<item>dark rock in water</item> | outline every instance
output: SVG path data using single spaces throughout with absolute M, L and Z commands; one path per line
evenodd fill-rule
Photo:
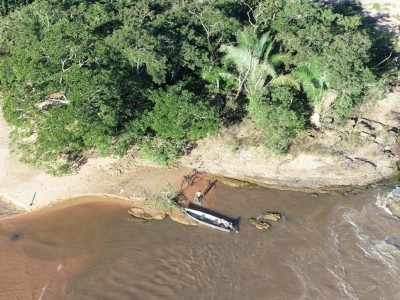
M 317 193 L 313 193 L 309 196 L 312 197 L 317 198 L 318 196 L 318 194 Z
M 278 221 L 282 218 L 282 214 L 278 212 L 268 212 L 264 213 L 262 216 L 258 217 L 261 219 L 274 221 Z
M 16 241 L 21 239 L 22 238 L 22 234 L 20 232 L 16 232 L 14 233 L 10 236 L 10 240 L 12 241 Z
M 264 230 L 265 230 L 269 229 L 270 225 L 269 223 L 264 220 L 263 220 L 259 218 L 250 218 L 249 220 L 250 224 L 254 225 L 257 229 Z

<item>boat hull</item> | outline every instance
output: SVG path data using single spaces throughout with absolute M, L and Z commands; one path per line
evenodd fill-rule
M 222 231 L 227 232 L 236 231 L 233 226 L 231 222 L 228 221 L 218 217 L 197 210 L 186 208 L 182 208 L 183 212 L 191 218 L 203 225 Z

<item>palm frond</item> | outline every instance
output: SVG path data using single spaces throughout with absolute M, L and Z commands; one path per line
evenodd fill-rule
M 287 53 L 280 53 L 272 55 L 269 59 L 272 64 L 277 65 L 284 62 L 289 60 L 291 57 L 291 55 Z
M 267 57 L 272 48 L 273 42 L 272 44 L 271 39 L 270 32 L 265 32 L 261 37 L 258 43 L 258 45 L 256 51 L 256 56 L 261 60 L 265 57 L 266 51 L 267 50 L 268 50 L 268 54 L 266 55 Z
M 245 31 L 241 31 L 237 36 L 237 40 L 239 47 L 244 48 L 250 50 L 255 48 L 257 43 L 257 39 L 254 32 L 249 30 L 243 30 Z
M 282 85 L 291 86 L 297 89 L 298 90 L 300 90 L 300 85 L 292 76 L 288 75 L 281 75 L 272 79 L 269 84 L 278 86 Z
M 268 76 L 272 78 L 275 78 L 277 75 L 274 66 L 272 64 L 265 62 L 263 62 L 263 63 L 259 65 L 259 71 L 262 75 L 266 77 Z
M 320 57 L 318 56 L 314 56 L 311 60 L 308 67 L 311 73 L 315 74 L 315 77 L 319 77 L 320 73 Z
M 249 70 L 250 69 L 250 65 L 252 58 L 251 53 L 249 50 L 240 48 L 235 46 L 227 45 L 229 46 L 223 46 L 221 47 L 221 51 L 226 53 L 225 58 L 225 59 L 230 61 L 234 63 L 236 66 L 238 71 L 241 72 L 245 72 Z
M 252 62 L 252 66 L 251 70 L 248 75 L 247 80 L 247 84 L 246 84 L 249 90 L 252 91 L 258 89 L 260 85 L 263 85 L 265 81 L 261 77 L 263 76 L 258 65 L 258 64 L 257 60 L 256 60 Z M 259 81 L 261 80 L 262 82 Z
M 251 71 L 248 78 L 248 84 L 249 90 L 257 91 L 264 87 L 265 83 L 268 78 L 274 78 L 277 76 L 274 68 L 271 64 L 265 63 L 259 64 L 259 60 L 254 60 L 256 61 L 252 66 Z
M 310 71 L 306 66 L 303 66 L 299 67 L 292 72 L 293 76 L 301 83 L 304 85 L 305 84 L 310 84 L 313 80 L 313 75 Z

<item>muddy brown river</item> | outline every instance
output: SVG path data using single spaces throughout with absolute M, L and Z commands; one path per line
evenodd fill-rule
M 384 206 L 389 197 L 400 197 L 400 188 L 386 186 L 344 196 L 321 194 L 315 197 L 308 193 L 272 190 L 263 188 L 232 188 L 217 184 L 213 192 L 204 199 L 204 206 L 238 220 L 240 230 L 238 234 L 221 232 L 202 226 L 184 226 L 168 219 L 141 224 L 126 220 L 129 203 L 108 198 L 86 197 L 70 201 L 36 212 L 0 220 L 0 299 L 220 299 L 400 299 L 400 220 L 390 215 Z M 284 219 L 276 223 L 267 231 L 257 230 L 248 223 L 248 218 L 257 216 L 266 211 L 279 211 L 285 215 Z

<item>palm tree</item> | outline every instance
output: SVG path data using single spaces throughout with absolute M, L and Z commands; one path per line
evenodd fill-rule
M 225 73 L 219 74 L 223 78 L 228 78 L 235 77 L 237 84 L 237 98 L 244 89 L 250 102 L 256 101 L 260 99 L 264 88 L 268 85 L 293 85 L 296 89 L 300 89 L 299 85 L 295 79 L 289 75 L 277 75 L 275 67 L 289 57 L 288 54 L 271 54 L 274 42 L 269 32 L 264 33 L 259 40 L 253 30 L 246 30 L 239 33 L 237 39 L 238 43 L 237 46 L 231 45 L 223 45 L 220 50 L 225 53 L 225 59 L 234 64 L 237 74 Z
M 320 118 L 327 110 L 336 97 L 336 95 L 328 92 L 328 85 L 326 75 L 321 69 L 320 58 L 316 56 L 312 58 L 310 62 L 299 67 L 293 72 L 293 76 L 300 82 L 303 90 L 307 96 L 311 105 L 313 109 L 313 113 L 310 119 L 311 123 L 318 128 L 321 128 Z

